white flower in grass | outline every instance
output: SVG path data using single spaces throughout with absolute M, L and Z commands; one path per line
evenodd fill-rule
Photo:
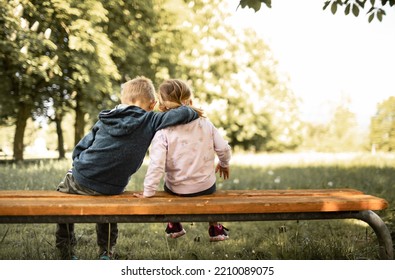
M 281 178 L 280 177 L 276 177 L 274 180 L 274 183 L 279 184 L 281 182 Z
M 266 173 L 271 176 L 275 173 L 271 170 L 270 170 Z
M 327 185 L 330 187 L 331 187 L 335 184 L 331 181 L 329 181 Z
M 44 35 L 45 39 L 49 39 L 51 35 L 51 31 L 52 32 L 50 28 L 47 28 L 45 31 Z
M 239 179 L 237 178 L 236 177 L 233 181 L 234 184 L 239 184 Z

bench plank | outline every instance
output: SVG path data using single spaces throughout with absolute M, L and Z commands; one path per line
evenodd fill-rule
M 277 190 L 219 190 L 215 193 L 210 195 L 211 196 L 279 196 L 285 195 L 290 196 L 306 196 L 329 195 L 345 195 L 364 194 L 360 191 L 355 189 L 342 188 L 344 189 L 299 189 Z M 57 191 L 49 190 L 0 190 L 0 199 L 5 198 L 17 198 L 24 197 L 28 198 L 35 197 L 66 197 L 70 198 L 71 194 L 63 193 Z M 115 198 L 120 197 L 124 198 L 125 196 L 129 197 L 133 197 L 134 192 L 130 191 L 126 191 L 120 195 L 114 195 L 110 197 Z M 162 191 L 156 193 L 155 197 L 175 197 Z M 85 197 L 87 196 L 75 195 L 77 199 L 77 197 Z
M 220 191 L 212 195 L 196 197 L 183 197 L 173 196 L 163 192 L 158 192 L 156 196 L 151 198 L 135 198 L 131 192 L 127 192 L 121 195 L 109 196 L 90 196 L 65 194 L 54 191 L 21 191 L 13 193 L 9 191 L 0 191 L 0 216 L 4 216 L 73 215 L 154 215 L 187 214 L 231 214 L 264 213 L 305 212 L 359 211 L 366 210 L 381 210 L 387 208 L 388 204 L 384 199 L 364 194 L 359 191 L 349 189 L 345 190 L 274 190 L 240 191 L 236 190 L 226 191 Z

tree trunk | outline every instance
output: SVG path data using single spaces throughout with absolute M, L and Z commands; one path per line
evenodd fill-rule
M 75 135 L 74 140 L 76 146 L 78 143 L 83 137 L 85 133 L 84 129 L 85 127 L 85 113 L 82 109 L 78 101 L 77 99 L 77 105 L 75 109 L 76 116 L 75 119 Z
M 27 103 L 20 102 L 18 105 L 18 109 L 17 116 L 15 132 L 14 137 L 14 143 L 13 147 L 14 159 L 17 161 L 23 161 L 24 157 L 23 158 L 24 146 L 24 136 L 28 118 L 30 117 L 31 111 L 31 106 L 26 104 Z
M 56 131 L 58 139 L 58 145 L 59 159 L 63 159 L 65 158 L 64 139 L 61 125 L 63 117 L 62 113 L 56 113 L 55 115 L 55 119 L 54 119 L 56 126 Z

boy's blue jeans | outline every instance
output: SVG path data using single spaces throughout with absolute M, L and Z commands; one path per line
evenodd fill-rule
M 97 223 L 96 226 L 97 239 L 97 243 L 101 251 L 107 251 L 112 250 L 116 243 L 118 235 L 118 228 L 116 223 Z M 74 231 L 74 224 L 58 223 L 56 231 L 56 247 L 65 252 L 72 252 L 74 247 L 77 243 Z M 95 191 L 82 186 L 76 182 L 70 170 L 66 175 L 63 181 L 58 185 L 57 190 L 61 192 L 74 194 L 87 195 L 102 195 Z

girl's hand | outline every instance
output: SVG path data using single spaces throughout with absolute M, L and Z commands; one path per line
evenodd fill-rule
M 133 193 L 133 197 L 134 196 L 138 198 L 144 198 L 143 193 Z
M 224 179 L 225 180 L 229 178 L 230 174 L 230 168 L 228 167 L 223 167 L 218 163 L 215 170 L 215 173 L 219 172 L 220 177 Z

